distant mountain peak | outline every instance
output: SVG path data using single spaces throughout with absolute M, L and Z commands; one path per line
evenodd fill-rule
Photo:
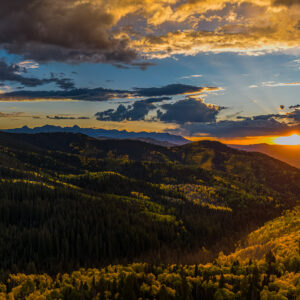
M 3 131 L 11 133 L 27 133 L 27 134 L 59 132 L 76 133 L 80 133 L 95 138 L 120 139 L 137 139 L 146 140 L 151 143 L 157 143 L 161 144 L 165 143 L 166 146 L 176 145 L 176 146 L 190 143 L 190 141 L 181 136 L 177 135 L 173 135 L 168 133 L 150 132 L 132 132 L 125 130 L 117 130 L 115 129 L 111 130 L 92 128 L 82 128 L 77 125 L 70 127 L 64 127 L 51 125 L 47 125 L 49 124 L 40 127 L 30 128 L 28 126 L 24 126 L 21 128 L 19 128 L 4 130 Z

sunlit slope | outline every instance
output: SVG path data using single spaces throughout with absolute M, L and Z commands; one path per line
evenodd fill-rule
M 110 265 L 101 269 L 91 268 L 78 270 L 68 274 L 58 274 L 52 277 L 46 274 L 40 275 L 10 274 L 8 278 L 0 283 L 0 296 L 4 299 L 24 298 L 29 299 L 119 299 L 193 299 L 232 300 L 238 299 L 285 300 L 299 300 L 300 292 L 299 223 L 300 211 L 299 207 L 269 222 L 248 236 L 247 243 L 243 248 L 228 256 L 220 255 L 219 260 L 206 264 L 181 265 L 175 264 L 162 264 L 156 265 L 144 263 L 136 263 L 128 265 Z
M 240 247 L 232 254 L 226 257 L 225 262 L 238 260 L 241 262 L 249 261 L 249 259 L 256 260 L 262 260 L 270 250 L 273 252 L 277 259 L 286 264 L 294 264 L 296 259 L 298 262 L 299 272 L 300 270 L 300 207 L 298 206 L 292 210 L 284 212 L 284 215 L 268 222 L 265 225 L 248 235 L 248 237 L 242 242 Z

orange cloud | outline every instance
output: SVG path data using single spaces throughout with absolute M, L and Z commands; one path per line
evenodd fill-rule
M 278 51 L 284 51 L 295 48 L 300 47 L 300 27 L 299 23 L 300 15 L 300 6 L 283 6 L 274 5 L 274 2 L 269 0 L 251 0 L 247 1 L 237 0 L 228 1 L 224 0 L 195 0 L 193 1 L 186 1 L 182 4 L 178 6 L 173 6 L 172 14 L 168 11 L 165 15 L 165 20 L 160 13 L 160 18 L 155 22 L 152 20 L 153 16 L 148 19 L 148 24 L 161 25 L 156 29 L 152 27 L 152 34 L 148 35 L 142 35 L 137 39 L 131 41 L 131 46 L 149 58 L 163 58 L 175 55 L 194 55 L 201 52 L 235 52 L 247 55 L 260 55 L 266 53 Z M 201 29 L 199 22 L 204 20 L 207 22 L 213 22 L 216 26 L 214 30 Z M 174 30 L 169 31 L 164 34 L 160 34 L 160 30 L 165 25 L 163 24 L 172 22 Z M 229 13 L 224 15 L 224 8 L 229 6 Z
M 13 9 L 6 5 L 0 6 L 3 16 L 0 22 L 0 27 L 3 32 L 3 38 L 0 43 L 4 45 L 9 52 L 24 55 L 29 60 L 34 59 L 42 62 L 54 60 L 72 62 L 83 62 L 87 61 L 130 64 L 144 57 L 153 58 L 163 58 L 178 54 L 185 55 L 194 55 L 201 52 L 235 52 L 250 55 L 258 55 L 268 52 L 289 50 L 300 46 L 300 6 L 297 0 L 120 0 L 70 0 L 66 1 L 50 0 L 39 2 L 31 0 L 24 6 L 19 0 L 11 0 Z M 11 28 L 6 25 L 12 22 L 17 25 Z M 32 21 L 31 26 L 24 26 Z M 30 6 L 31 1 L 36 4 Z

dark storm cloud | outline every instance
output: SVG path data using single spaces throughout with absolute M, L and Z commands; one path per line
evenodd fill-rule
M 190 98 L 186 100 L 181 100 L 173 104 L 165 104 L 160 107 L 166 111 L 164 113 L 160 113 L 158 117 L 161 121 L 169 123 L 178 123 L 180 124 L 188 122 L 215 122 L 217 114 L 225 107 L 221 107 L 214 105 L 206 104 L 202 101 Z
M 170 96 L 192 93 L 196 92 L 200 93 L 204 91 L 216 90 L 219 88 L 211 87 L 202 87 L 178 84 L 174 84 L 156 88 L 157 87 L 149 88 L 135 88 L 132 90 L 120 90 L 101 88 L 103 87 L 91 89 L 87 88 L 73 89 L 66 91 L 27 91 L 29 90 L 17 91 L 0 94 L 0 99 L 7 100 L 13 99 L 20 100 L 54 99 L 67 99 L 89 101 L 103 101 L 117 98 L 138 97 L 150 97 L 151 100 L 144 100 L 150 102 L 157 102 L 165 100 L 171 100 Z M 64 79 L 50 78 L 50 80 L 54 81 L 54 79 L 62 81 Z
M 22 75 L 22 73 L 26 73 L 26 68 L 23 68 L 18 65 L 14 64 L 7 64 L 4 60 L 0 60 L 0 81 L 4 82 L 5 81 L 16 82 L 22 84 L 23 86 L 32 87 L 40 86 L 45 84 L 54 83 L 61 88 L 65 90 L 68 89 L 74 88 L 74 85 L 71 79 L 67 78 L 60 78 L 54 76 L 56 75 L 52 74 L 51 74 L 50 78 L 43 78 L 43 79 L 32 77 L 27 77 Z
M 129 64 L 136 60 L 138 57 L 137 53 L 128 46 L 129 41 L 125 38 L 115 38 L 109 29 L 114 25 L 114 15 L 101 9 L 96 3 L 71 0 L 9 0 L 11 1 L 0 0 L 0 45 L 10 53 L 21 55 L 26 58 L 41 62 L 57 61 L 74 63 L 89 62 L 118 62 Z
M 126 107 L 122 104 L 118 106 L 117 110 L 109 109 L 105 111 L 96 113 L 95 115 L 98 121 L 118 121 L 129 120 L 131 121 L 144 120 L 150 111 L 156 108 L 153 104 L 145 101 L 137 101 L 132 105 L 130 105 Z

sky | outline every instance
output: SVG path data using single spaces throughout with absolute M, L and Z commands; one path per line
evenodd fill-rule
M 137 131 L 167 132 L 184 136 L 192 140 L 205 139 L 216 139 L 230 143 L 243 143 L 272 142 L 275 137 L 288 135 L 300 132 L 300 0 L 86 0 L 12 0 L 0 2 L 0 129 L 15 128 L 24 126 L 35 127 L 47 124 L 62 126 L 74 126 Z

